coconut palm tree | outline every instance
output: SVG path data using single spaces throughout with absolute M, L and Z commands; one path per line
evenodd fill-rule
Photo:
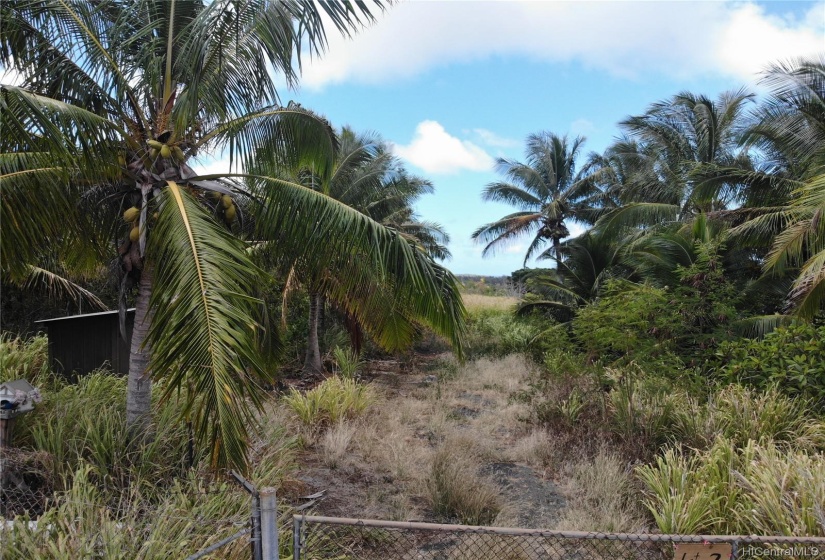
M 438 225 L 417 220 L 410 207 L 419 196 L 432 191 L 432 183 L 408 174 L 384 141 L 374 134 L 357 134 L 345 126 L 339 133 L 340 148 L 329 177 L 318 176 L 312 165 L 293 170 L 295 181 L 323 193 L 385 227 L 415 250 L 422 265 L 426 264 L 429 275 L 435 275 L 439 283 L 453 278 L 432 259 L 450 255 L 445 246 L 448 238 Z M 315 372 L 321 369 L 318 329 L 320 309 L 328 300 L 345 315 L 356 351 L 360 345 L 362 328 L 371 333 L 381 347 L 389 351 L 400 349 L 410 343 L 419 323 L 429 324 L 444 335 L 435 315 L 414 303 L 404 285 L 386 271 L 374 270 L 364 276 L 364 280 L 355 291 L 345 289 L 339 280 L 342 274 L 349 274 L 339 268 L 348 261 L 325 261 L 321 267 L 312 265 L 302 256 L 293 260 L 282 260 L 277 266 L 290 270 L 289 276 L 299 279 L 309 292 L 309 333 L 304 364 L 305 372 Z M 461 298 L 451 285 L 444 284 L 441 289 L 447 306 L 459 310 L 458 318 L 462 317 Z M 365 263 L 369 260 L 361 256 L 357 260 Z M 377 242 L 376 250 L 385 250 Z M 279 247 L 280 256 L 286 256 Z M 455 344 L 460 354 L 460 345 Z
M 576 219 L 587 221 L 593 210 L 588 197 L 594 193 L 593 183 L 576 171 L 576 163 L 584 138 L 579 136 L 571 142 L 566 138 L 547 132 L 527 136 L 527 159 L 525 163 L 503 158 L 497 160 L 496 170 L 507 177 L 507 181 L 489 183 L 482 194 L 484 200 L 508 203 L 519 210 L 481 227 L 472 234 L 472 239 L 486 243 L 482 255 L 493 255 L 495 250 L 520 237 L 529 235 L 533 237 L 525 256 L 525 264 L 533 256 L 554 256 L 558 264 L 561 259 L 561 241 L 570 234 L 565 220 Z
M 825 204 L 825 57 L 821 57 L 776 64 L 765 73 L 764 81 L 772 90 L 771 96 L 757 114 L 748 138 L 766 154 L 768 166 L 744 178 L 754 178 L 756 183 L 755 207 L 749 210 L 750 219 L 731 230 L 739 242 L 771 246 L 764 260 L 765 272 L 776 277 L 791 274 L 796 277 L 787 299 L 788 308 L 805 317 L 811 317 L 822 311 L 825 297 L 825 222 L 821 218 Z
M 607 189 L 622 203 L 614 210 L 603 213 L 596 226 L 602 232 L 611 235 L 626 227 L 647 226 L 658 224 L 691 221 L 698 213 L 712 214 L 742 202 L 743 186 L 739 180 L 725 176 L 718 169 L 751 165 L 747 150 L 739 145 L 746 124 L 745 107 L 754 97 L 743 90 L 722 93 L 717 100 L 683 91 L 667 100 L 651 105 L 643 115 L 629 117 L 620 123 L 626 134 L 607 150 L 605 159 L 613 168 L 620 161 L 621 183 Z M 709 181 L 708 170 L 712 167 L 718 170 Z
M 210 445 L 213 466 L 246 467 L 247 426 L 253 421 L 248 403 L 259 404 L 263 395 L 258 381 L 267 377 L 256 342 L 261 337 L 260 302 L 252 296 L 262 274 L 249 257 L 249 244 L 237 235 L 250 232 L 254 242 L 276 240 L 314 265 L 357 253 L 368 269 L 390 272 L 403 291 L 441 330 L 458 336 L 461 311 L 442 302 L 443 288 L 453 286 L 450 274 L 432 268 L 397 234 L 315 191 L 271 177 L 248 177 L 248 190 L 230 179 L 196 177 L 188 162 L 197 155 L 228 151 L 235 162 L 251 168 L 254 159 L 297 165 L 297 158 L 312 156 L 319 176 L 327 176 L 336 146 L 331 126 L 298 106 L 279 106 L 272 70 L 293 84 L 297 78 L 293 57 L 306 47 L 317 53 L 325 42 L 322 14 L 345 33 L 371 17 L 363 3 L 251 0 L 135 0 L 88 2 L 57 0 L 12 0 L 0 3 L 0 61 L 19 75 L 22 83 L 0 87 L 0 139 L 3 236 L 1 243 L 3 275 L 23 275 L 46 246 L 87 243 L 78 224 L 71 223 L 85 192 L 95 190 L 111 193 L 126 223 L 120 222 L 115 241 L 123 271 L 138 287 L 128 383 L 127 420 L 134 434 L 141 435 L 149 419 L 151 375 L 166 377 L 166 398 L 179 393 L 184 397 L 182 414 L 193 419 L 199 438 Z M 352 291 L 365 274 L 352 274 L 339 280 Z

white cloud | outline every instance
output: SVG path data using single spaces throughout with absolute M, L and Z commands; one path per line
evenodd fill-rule
M 205 175 L 223 174 L 230 173 L 229 157 L 228 156 L 215 159 L 210 159 L 199 161 L 193 164 L 190 164 L 193 170 L 200 175 L 207 176 Z M 239 173 L 237 163 L 236 161 L 232 172 Z
M 425 120 L 417 125 L 413 139 L 408 145 L 393 144 L 393 150 L 397 155 L 427 172 L 448 174 L 457 172 L 461 170 L 484 171 L 490 170 L 493 165 L 493 160 L 482 148 L 471 142 L 457 138 L 449 134 L 440 123 L 430 120 Z
M 472 131 L 479 140 L 482 143 L 488 146 L 496 148 L 508 148 L 520 146 L 522 144 L 518 140 L 502 137 L 491 131 L 481 128 L 477 128 Z
M 23 82 L 23 76 L 13 68 L 11 67 L 4 69 L 0 66 L 0 84 L 8 85 L 13 86 L 20 86 Z
M 437 66 L 483 59 L 493 56 L 519 55 L 550 62 L 575 62 L 619 76 L 632 77 L 653 73 L 683 77 L 711 72 L 746 79 L 775 59 L 813 54 L 824 49 L 825 25 L 822 15 L 825 3 L 813 4 L 806 18 L 780 17 L 766 14 L 763 8 L 751 2 L 620 2 L 405 2 L 393 7 L 372 26 L 349 40 L 330 33 L 330 47 L 324 59 L 306 62 L 301 84 L 312 89 L 343 81 L 378 83 L 407 78 Z
M 786 60 L 803 55 L 811 55 L 825 48 L 825 4 L 818 4 L 812 7 L 804 21 L 796 22 L 776 17 L 766 16 L 761 8 L 748 3 L 735 12 L 721 38 L 719 48 L 720 63 L 740 75 L 754 74 L 763 70 L 767 63 Z

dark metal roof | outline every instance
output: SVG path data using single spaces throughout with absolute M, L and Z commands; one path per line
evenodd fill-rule
M 85 318 L 99 316 L 110 315 L 114 315 L 118 314 L 118 310 L 111 311 L 106 311 L 100 312 L 75 315 L 35 321 L 36 324 L 46 323 L 67 320 Z M 131 308 L 126 310 L 127 313 L 135 311 L 135 308 Z

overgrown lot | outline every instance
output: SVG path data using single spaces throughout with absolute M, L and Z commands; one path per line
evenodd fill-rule
M 587 361 L 588 354 L 562 338 L 546 343 L 532 321 L 513 318 L 508 306 L 496 301 L 471 306 L 470 360 L 460 364 L 450 353 L 409 355 L 404 361 L 362 361 L 339 351 L 334 375 L 310 387 L 274 395 L 254 432 L 252 482 L 279 488 L 284 516 L 307 495 L 325 492 L 312 510 L 327 515 L 602 531 L 807 535 L 825 536 L 821 504 L 825 503 L 825 426 L 814 399 L 769 385 L 730 383 L 740 372 L 727 357 L 717 379 L 698 388 L 694 378 L 676 379 L 633 361 L 607 366 Z M 188 430 L 174 399 L 158 404 L 159 412 L 151 439 L 126 444 L 123 402 L 124 380 L 99 371 L 70 386 L 47 372 L 43 339 L 23 341 L 3 339 L 3 378 L 27 377 L 43 389 L 44 399 L 35 412 L 18 423 L 11 462 L 41 500 L 38 506 L 8 525 L 6 558 L 90 557 L 133 558 L 183 557 L 237 531 L 248 517 L 249 497 L 225 477 L 209 475 L 207 458 L 197 449 L 190 451 Z M 223 549 L 219 557 L 243 558 L 248 551 L 241 541 Z M 284 538 L 284 555 L 291 541 Z

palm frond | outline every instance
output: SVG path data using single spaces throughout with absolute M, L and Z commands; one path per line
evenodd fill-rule
M 165 399 L 184 387 L 193 387 L 194 394 L 188 392 L 182 413 L 193 418 L 200 441 L 212 443 L 212 462 L 215 467 L 228 466 L 246 471 L 247 465 L 248 426 L 253 422 L 249 404 L 259 407 L 263 394 L 259 381 L 265 377 L 256 343 L 256 330 L 260 328 L 255 321 L 257 300 L 251 297 L 260 274 L 247 255 L 242 244 L 221 225 L 214 221 L 187 190 L 170 181 L 160 196 L 158 221 L 149 239 L 155 274 L 155 285 L 150 302 L 152 321 L 147 341 L 152 347 L 151 368 L 155 375 L 168 379 Z

